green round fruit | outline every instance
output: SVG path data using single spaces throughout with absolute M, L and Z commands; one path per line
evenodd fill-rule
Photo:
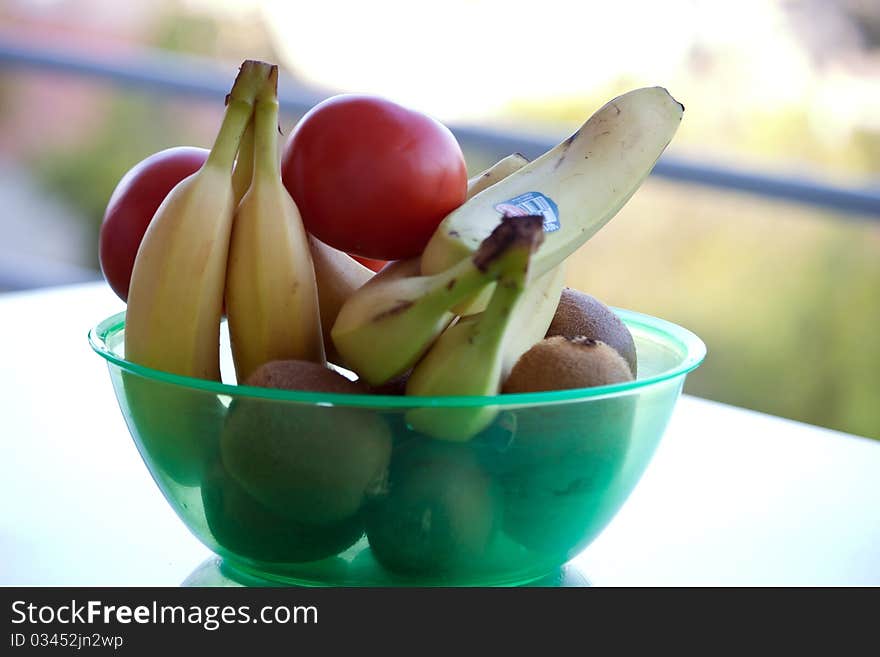
M 297 523 L 276 513 L 250 496 L 226 471 L 219 461 L 207 471 L 202 488 L 202 498 L 208 527 L 216 542 L 224 551 L 238 557 L 261 562 L 298 563 L 318 560 L 338 554 L 355 543 L 363 533 L 362 517 L 356 515 L 333 526 L 319 526 Z
M 316 525 L 334 525 L 356 514 L 361 507 L 368 491 L 384 484 L 391 453 L 391 437 L 387 425 L 377 416 L 357 409 L 289 404 L 251 398 L 239 398 L 231 405 L 221 440 L 221 452 L 223 463 L 230 475 L 253 497 L 279 516 L 298 522 Z
M 465 571 L 484 560 L 497 527 L 500 514 L 500 495 L 493 482 L 480 467 L 471 449 L 465 445 L 457 445 L 421 438 L 405 444 L 394 452 L 387 489 L 372 498 L 366 509 L 366 530 L 371 549 L 377 560 L 392 572 L 408 575 L 440 576 Z
M 615 397 L 576 406 L 564 404 L 537 409 L 524 409 L 517 414 L 516 435 L 504 451 L 487 457 L 492 472 L 500 482 L 504 497 L 504 530 L 520 544 L 545 556 L 571 555 L 595 536 L 613 516 L 621 502 L 619 482 L 626 465 L 634 412 L 633 398 Z

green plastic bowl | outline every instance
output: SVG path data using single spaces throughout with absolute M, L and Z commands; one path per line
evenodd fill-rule
M 374 586 L 476 586 L 529 584 L 551 575 L 586 547 L 612 519 L 640 479 L 663 434 L 686 377 L 705 358 L 705 344 L 692 333 L 669 322 L 630 311 L 616 310 L 635 337 L 640 372 L 635 382 L 583 389 L 486 397 L 413 397 L 314 393 L 230 385 L 156 371 L 124 360 L 124 312 L 110 317 L 89 332 L 90 345 L 107 363 L 118 402 L 139 452 L 169 504 L 198 539 L 222 558 L 223 568 L 247 581 L 311 585 Z M 486 429 L 467 442 L 446 442 L 418 433 L 407 423 L 407 415 L 421 408 L 449 414 L 491 409 L 494 419 Z

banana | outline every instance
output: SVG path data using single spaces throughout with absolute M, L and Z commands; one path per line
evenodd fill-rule
M 269 78 L 254 107 L 254 152 L 253 179 L 235 214 L 230 244 L 225 297 L 231 345 L 237 380 L 243 381 L 260 366 L 272 360 L 304 360 L 323 363 L 325 359 L 315 274 L 307 237 L 298 209 L 281 181 L 278 153 L 278 129 L 277 68 L 273 68 Z
M 516 248 L 521 241 L 518 227 L 523 222 L 502 222 L 487 238 L 473 256 L 454 265 L 447 270 L 431 276 L 410 276 L 420 268 L 419 260 L 402 261 L 386 268 L 347 300 L 341 309 L 331 332 L 332 339 L 346 366 L 352 369 L 370 385 L 380 385 L 405 372 L 414 364 L 455 317 L 450 308 L 497 279 L 505 267 L 509 251 Z
M 520 153 L 515 153 L 507 156 L 485 170 L 469 179 L 467 185 L 467 194 L 466 199 L 469 199 L 513 173 L 526 165 L 529 161 L 525 156 Z
M 517 305 L 512 322 L 520 328 L 506 341 L 502 375 L 503 381 L 519 357 L 544 337 L 556 311 L 562 291 L 565 285 L 565 261 L 555 268 L 529 283 L 523 297 Z M 468 180 L 468 199 L 511 175 L 529 163 L 528 159 L 520 153 L 515 153 L 505 157 L 489 168 Z M 472 315 L 485 308 L 493 291 L 493 286 L 489 286 L 473 299 L 460 304 L 453 310 L 464 316 Z
M 565 283 L 566 266 L 564 262 L 530 283 L 518 304 L 510 321 L 520 328 L 510 336 L 505 343 L 502 370 L 502 381 L 506 378 L 519 357 L 544 337 L 555 314 Z M 511 175 L 529 163 L 528 159 L 520 153 L 514 153 L 468 180 L 468 199 Z M 467 301 L 452 310 L 468 317 L 485 307 L 493 291 L 492 285 L 478 295 L 476 299 Z
M 514 153 L 503 158 L 491 166 L 468 180 L 466 200 L 474 196 L 507 177 L 527 164 L 529 160 L 523 155 L 519 153 Z M 478 312 L 484 309 L 493 291 L 494 286 L 489 286 L 473 298 L 467 300 L 457 305 L 453 310 L 457 314 L 467 316 Z
M 420 259 L 418 256 L 413 258 L 389 262 L 363 286 L 368 289 L 374 286 L 408 278 L 416 277 L 420 275 Z
M 339 362 L 339 357 L 330 338 L 330 331 L 341 306 L 350 295 L 372 277 L 374 272 L 347 254 L 321 242 L 309 233 L 309 243 L 317 285 L 324 346 L 326 358 L 332 362 Z M 233 172 L 233 184 L 236 208 L 250 186 L 253 175 L 253 119 L 249 124 L 242 138 L 238 155 Z
M 182 375 L 219 380 L 219 334 L 229 242 L 234 210 L 232 167 L 242 136 L 251 117 L 255 98 L 268 77 L 271 67 L 263 62 L 245 61 L 241 68 L 229 96 L 222 125 L 207 160 L 201 169 L 175 186 L 161 204 L 149 225 L 136 256 L 128 299 L 124 339 L 126 358 L 141 365 Z
M 519 224 L 517 239 L 504 255 L 504 267 L 486 309 L 480 314 L 462 318 L 444 331 L 413 370 L 407 382 L 406 394 L 419 396 L 478 395 L 498 395 L 505 367 L 506 343 L 519 329 L 523 314 L 517 306 L 526 288 L 530 257 L 543 239 L 541 215 L 503 218 L 502 225 Z M 483 429 L 492 421 L 497 411 L 494 407 L 477 405 L 447 408 L 428 406 L 407 412 L 407 422 L 417 430 L 439 439 L 465 441 Z
M 309 245 L 313 262 L 318 294 L 320 315 L 326 356 L 329 361 L 341 365 L 341 356 L 337 353 L 330 336 L 331 330 L 341 308 L 347 299 L 374 276 L 374 272 L 347 254 L 328 245 L 309 234 Z
M 435 274 L 470 256 L 498 223 L 502 214 L 544 214 L 545 240 L 532 259 L 533 276 L 539 277 L 560 263 L 608 222 L 627 201 L 647 176 L 678 128 L 684 108 L 664 88 L 654 87 L 634 90 L 612 100 L 595 113 L 582 127 L 562 143 L 501 181 L 481 192 L 448 215 L 438 227 L 422 254 L 421 267 L 423 276 Z
M 523 354 L 544 338 L 556 312 L 566 279 L 566 263 L 564 262 L 530 283 L 514 309 L 510 323 L 518 328 L 505 340 L 502 367 L 502 381 L 506 379 L 512 368 Z
M 250 187 L 253 177 L 254 141 L 254 122 L 252 117 L 242 137 L 240 144 L 237 158 L 233 169 L 232 180 L 234 195 L 234 205 L 237 208 L 245 194 Z

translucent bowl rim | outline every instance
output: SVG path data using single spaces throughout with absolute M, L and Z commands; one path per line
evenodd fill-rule
M 350 406 L 379 409 L 426 407 L 532 406 L 593 399 L 638 391 L 656 384 L 685 375 L 700 365 L 706 354 L 706 346 L 700 338 L 690 331 L 669 321 L 638 312 L 613 307 L 614 312 L 629 326 L 652 335 L 655 339 L 672 347 L 685 355 L 676 366 L 653 376 L 616 384 L 585 388 L 486 396 L 435 396 L 431 397 L 392 395 L 331 393 L 300 391 L 229 384 L 170 373 L 142 366 L 119 357 L 107 346 L 107 339 L 124 328 L 125 312 L 116 313 L 97 324 L 88 333 L 89 344 L 98 355 L 125 371 L 152 380 L 185 387 L 209 393 L 237 397 L 242 396 L 287 402 L 333 406 Z

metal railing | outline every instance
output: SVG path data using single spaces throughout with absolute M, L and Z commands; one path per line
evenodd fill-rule
M 70 74 L 99 80 L 138 91 L 151 91 L 173 96 L 189 96 L 222 101 L 231 83 L 230 66 L 221 66 L 215 61 L 152 50 L 144 50 L 113 59 L 93 55 L 85 52 L 23 42 L 11 36 L 0 34 L 0 69 L 19 69 Z M 680 182 L 739 192 L 835 211 L 856 219 L 880 221 L 880 185 L 872 188 L 845 187 L 806 177 L 765 173 L 720 166 L 706 162 L 664 154 L 655 166 L 652 175 Z M 517 150 L 530 158 L 536 157 L 558 143 L 564 135 L 539 135 L 474 125 L 449 125 L 462 147 L 476 149 L 490 158 L 498 159 Z M 26 289 L 99 278 L 99 273 L 46 261 L 32 261 L 22 264 L 21 258 L 13 266 L 0 267 L 0 290 Z M 285 111 L 299 116 L 335 92 L 316 88 L 288 76 L 279 85 L 279 101 Z
M 41 44 L 37 46 L 0 35 L 0 66 L 61 72 L 105 80 L 115 84 L 141 90 L 149 89 L 171 95 L 186 95 L 216 99 L 225 97 L 230 84 L 230 68 L 209 60 L 155 51 L 144 51 L 111 60 L 79 51 L 57 49 Z M 653 175 L 676 181 L 753 194 L 772 199 L 795 202 L 873 220 L 880 220 L 880 184 L 872 188 L 845 187 L 802 176 L 772 174 L 732 168 L 666 154 L 657 163 Z M 449 125 L 464 147 L 476 148 L 490 156 L 499 158 L 517 150 L 532 159 L 559 142 L 564 135 L 548 136 L 509 132 L 483 126 Z M 283 110 L 300 115 L 334 92 L 315 88 L 289 77 L 279 85 L 279 99 Z

